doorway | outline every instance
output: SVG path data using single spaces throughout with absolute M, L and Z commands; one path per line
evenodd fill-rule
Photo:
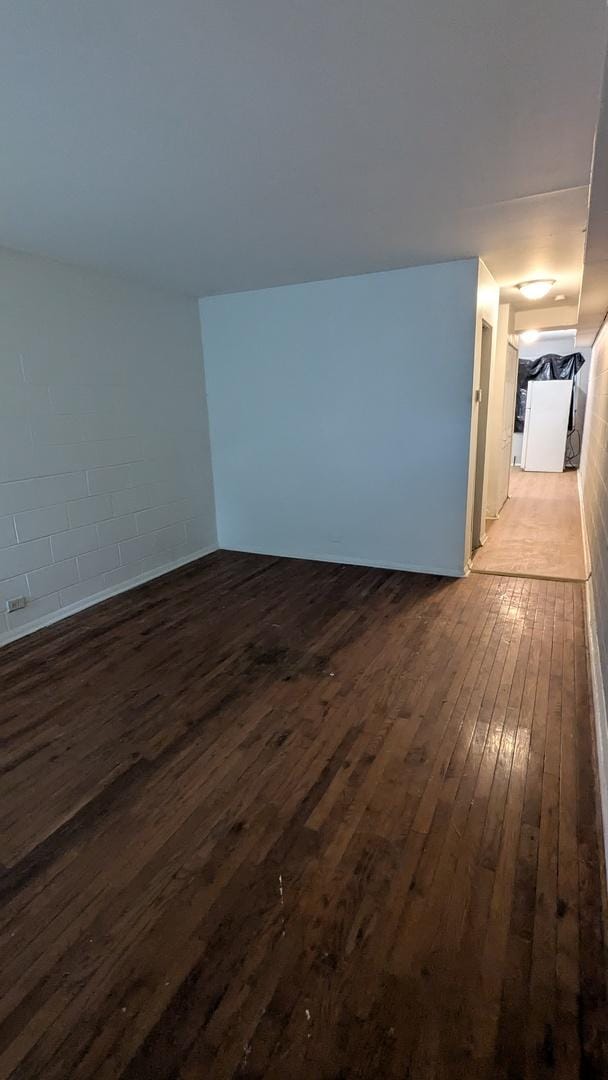
M 528 378 L 524 393 L 517 396 L 514 382 L 521 360 L 535 368 L 543 362 L 555 366 L 575 355 L 574 341 L 546 335 L 533 349 L 516 349 L 510 341 L 505 342 L 503 398 L 493 386 L 495 401 L 488 425 L 493 465 L 491 500 L 492 520 L 486 521 L 487 537 L 482 537 L 483 547 L 477 545 L 472 564 L 473 572 L 542 577 L 566 580 L 586 580 L 586 570 L 576 472 L 570 465 L 567 438 L 574 421 L 568 418 L 573 384 L 551 370 L 551 377 Z M 574 417 L 576 413 L 576 393 L 574 399 Z M 519 369 L 519 383 L 524 378 Z M 498 431 L 501 412 L 502 428 Z
M 475 477 L 473 515 L 472 545 L 474 550 L 482 546 L 486 538 L 485 511 L 485 498 L 487 467 L 487 445 L 492 346 L 492 328 L 483 321 L 482 330 L 479 386 L 475 393 L 478 407 L 477 438 L 475 461 Z

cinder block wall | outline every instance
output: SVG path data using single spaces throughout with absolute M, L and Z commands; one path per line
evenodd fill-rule
M 581 467 L 585 518 L 592 568 L 591 586 L 593 597 L 605 697 L 608 698 L 608 323 L 605 323 L 593 351 L 589 375 Z
M 67 607 L 216 545 L 215 520 L 199 318 L 196 300 L 136 286 L 121 279 L 43 259 L 5 251 L 0 256 L 0 635 L 10 633 Z M 4 611 L 7 598 L 26 596 L 26 609 L 7 615 Z

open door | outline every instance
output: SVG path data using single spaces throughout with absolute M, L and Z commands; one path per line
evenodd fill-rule
M 485 500 L 487 461 L 487 436 L 492 346 L 492 328 L 484 322 L 482 328 L 480 383 L 475 392 L 476 404 L 478 411 L 477 438 L 475 465 L 475 478 L 472 541 L 473 549 L 480 547 L 486 540 L 486 522 Z

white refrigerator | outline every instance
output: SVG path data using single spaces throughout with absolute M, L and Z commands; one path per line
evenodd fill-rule
M 523 470 L 545 472 L 562 472 L 564 468 L 569 415 L 573 384 L 573 380 L 541 380 L 527 382 L 526 410 L 523 437 L 521 466 Z

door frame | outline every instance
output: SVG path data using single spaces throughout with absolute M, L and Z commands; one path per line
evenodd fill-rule
M 479 410 L 476 406 L 476 391 L 479 387 L 482 328 L 485 323 L 491 330 L 491 383 L 494 378 L 495 358 L 499 316 L 499 287 L 481 259 L 477 259 L 477 290 L 474 316 L 471 327 L 471 353 L 470 382 L 468 379 L 469 405 L 468 457 L 464 508 L 464 526 L 462 556 L 462 572 L 465 576 L 470 571 L 473 553 L 472 546 L 478 415 Z M 486 493 L 483 500 L 487 499 L 488 483 L 485 483 Z M 485 469 L 486 482 L 489 475 L 489 469 Z
M 513 341 L 508 339 L 507 342 L 507 363 L 508 365 L 509 349 L 513 349 L 515 354 L 515 360 L 516 366 L 512 397 L 510 408 L 511 422 L 511 429 L 509 443 L 509 459 L 507 479 L 507 492 L 506 499 L 509 499 L 511 478 L 513 465 L 513 442 L 515 418 L 515 413 L 517 398 L 517 393 L 519 369 L 519 348 Z
M 472 542 L 472 552 L 484 544 L 487 538 L 485 525 L 486 515 L 488 464 L 488 425 L 494 338 L 494 329 L 486 320 L 481 319 L 481 330 L 480 363 L 478 385 L 475 390 L 474 404 L 477 408 L 477 425 L 475 445 L 475 462 L 473 496 Z

